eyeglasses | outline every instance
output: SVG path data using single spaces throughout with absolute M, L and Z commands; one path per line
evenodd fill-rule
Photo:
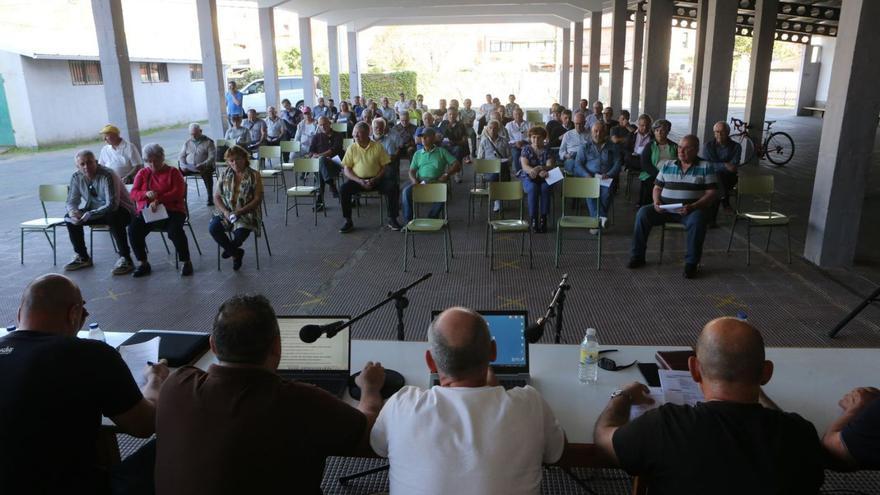
M 638 361 L 633 361 L 632 363 L 622 366 L 618 366 L 616 362 L 608 357 L 603 357 L 598 360 L 598 365 L 601 369 L 609 371 L 618 371 L 626 369 L 636 364 Z
M 88 187 L 89 193 L 92 197 L 96 197 L 98 196 L 97 192 L 92 184 L 89 184 Z

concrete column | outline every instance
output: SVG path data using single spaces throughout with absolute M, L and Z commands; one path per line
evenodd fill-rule
M 227 124 L 225 101 L 225 83 L 219 39 L 217 17 L 217 0 L 196 0 L 197 13 L 202 61 L 202 67 L 205 89 L 209 128 L 214 137 L 220 138 L 224 135 Z
M 577 108 L 581 99 L 583 66 L 582 68 L 583 56 L 583 21 L 574 23 L 574 37 L 572 77 L 572 108 Z
M 609 103 L 617 114 L 622 108 L 624 75 L 625 51 L 628 10 L 627 0 L 613 0 L 612 21 L 612 34 L 610 50 L 611 59 Z
M 880 74 L 880 34 L 875 21 L 880 18 L 880 2 L 873 0 L 847 0 L 842 7 L 828 96 L 822 131 L 804 254 L 807 259 L 820 266 L 831 267 L 852 265 L 857 247 L 860 221 L 880 111 L 880 95 L 876 87 Z
M 260 7 L 258 10 L 258 19 L 261 41 L 262 55 L 264 78 L 264 86 L 267 108 L 270 106 L 279 107 L 280 102 L 278 76 L 277 56 L 275 44 L 274 11 L 274 7 Z
M 559 103 L 567 108 L 569 107 L 570 87 L 569 81 L 570 77 L 571 53 L 571 28 L 562 28 L 562 45 L 560 79 Z
M 337 105 L 342 100 L 340 87 L 339 72 L 338 34 L 338 27 L 327 25 L 328 35 L 329 64 L 330 80 L 330 93 Z
M 348 31 L 348 40 L 349 75 L 350 95 L 353 101 L 354 96 L 363 96 L 361 90 L 360 73 L 358 63 L 358 33 L 354 31 Z
M 815 106 L 821 64 L 817 56 L 815 64 L 813 61 L 812 54 L 814 50 L 821 50 L 823 47 L 816 45 L 810 45 L 805 48 L 802 60 L 802 64 L 799 85 L 796 110 L 798 116 L 810 116 L 813 112 L 809 110 L 804 110 L 804 107 L 811 106 Z
M 128 53 L 121 0 L 91 0 L 99 51 L 99 56 L 103 79 L 104 92 L 107 106 L 108 121 L 119 128 L 124 138 L 140 150 L 141 144 L 132 80 L 132 73 Z
M 640 103 L 642 91 L 641 82 L 643 59 L 642 55 L 643 51 L 644 33 L 644 15 L 637 7 L 634 17 L 634 26 L 633 49 L 631 83 L 631 90 L 630 107 L 631 117 L 634 122 L 640 113 Z
M 715 122 L 727 120 L 734 42 L 736 29 L 737 3 L 729 0 L 709 0 L 707 14 L 706 49 L 704 60 L 699 114 L 696 134 L 702 143 L 713 137 L 712 130 Z
M 593 102 L 599 99 L 600 74 L 601 60 L 602 16 L 602 10 L 591 11 L 591 22 L 589 64 L 589 101 Z
M 700 112 L 700 107 L 702 88 L 703 67 L 706 49 L 706 41 L 708 6 L 709 0 L 697 0 L 698 15 L 697 19 L 696 42 L 696 48 L 693 67 L 692 82 L 692 88 L 689 117 L 690 127 L 690 133 L 696 135 L 698 131 L 698 123 Z
M 314 106 L 316 102 L 315 87 L 315 76 L 312 45 L 311 26 L 311 17 L 299 17 L 299 26 L 300 48 L 302 64 L 303 83 L 304 93 L 304 104 L 307 106 Z
M 774 40 L 775 25 L 778 8 L 778 0 L 757 0 L 755 7 L 756 14 L 753 35 L 749 77 L 744 116 L 744 120 L 752 125 L 751 134 L 757 138 L 758 142 L 762 141 L 763 124 L 765 119 Z M 757 163 L 757 157 L 752 159 Z
M 648 3 L 647 18 L 647 28 L 646 39 L 648 40 L 641 82 L 644 98 L 644 108 L 643 113 L 648 113 L 654 120 L 665 118 L 669 73 L 669 60 L 671 44 L 673 0 L 652 0 Z

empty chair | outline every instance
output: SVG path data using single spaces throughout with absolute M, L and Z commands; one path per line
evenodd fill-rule
M 736 214 L 731 229 L 727 252 L 730 252 L 736 226 L 739 221 L 746 221 L 747 235 L 747 265 L 750 264 L 751 228 L 762 227 L 768 229 L 768 234 L 765 252 L 769 250 L 773 227 L 785 227 L 787 236 L 787 262 L 791 263 L 790 217 L 782 213 L 773 211 L 772 197 L 774 192 L 774 176 L 770 175 L 750 176 L 739 176 L 737 188 Z M 744 210 L 743 199 L 754 203 L 763 202 L 767 204 L 767 208 L 753 211 Z
M 526 234 L 529 239 L 529 267 L 532 268 L 532 242 L 530 224 L 523 219 L 523 203 L 524 195 L 520 182 L 491 182 L 489 186 L 489 199 L 485 251 L 485 255 L 490 257 L 490 270 L 494 270 L 494 238 L 496 233 L 521 233 L 521 241 L 520 256 L 522 256 Z M 519 219 L 506 219 L 492 220 L 491 204 L 496 200 L 505 201 L 519 201 Z
M 57 256 L 56 227 L 64 224 L 64 217 L 49 217 L 47 212 L 46 203 L 66 203 L 68 195 L 68 185 L 39 185 L 39 197 L 43 213 L 41 218 L 25 221 L 20 224 L 21 235 L 20 256 L 20 260 L 23 265 L 24 249 L 24 241 L 25 233 L 43 233 L 53 251 L 53 265 L 57 265 Z M 49 235 L 50 230 L 52 234 L 51 239 Z
M 415 238 L 410 236 L 418 233 L 443 232 L 444 240 L 445 271 L 449 272 L 449 259 L 452 254 L 452 241 L 446 205 L 447 201 L 447 183 L 433 183 L 431 184 L 421 184 L 414 187 L 412 191 L 415 215 L 413 219 L 404 226 L 404 272 L 406 272 L 409 252 L 409 240 L 412 239 L 412 245 L 413 257 L 415 257 Z M 419 205 L 424 203 L 432 204 L 443 203 L 443 217 L 438 219 L 430 218 L 422 218 L 418 217 Z
M 602 229 L 597 207 L 594 211 L 594 215 L 588 216 L 566 215 L 566 199 L 580 200 L 587 199 L 597 199 L 600 195 L 600 180 L 596 178 L 567 177 L 562 182 L 562 211 L 557 223 L 555 258 L 555 265 L 558 269 L 564 229 L 595 229 L 597 233 L 597 255 L 596 268 L 599 269 L 601 265 Z

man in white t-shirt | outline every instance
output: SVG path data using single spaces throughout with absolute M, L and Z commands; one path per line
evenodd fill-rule
M 115 126 L 108 124 L 103 127 L 100 132 L 103 136 L 104 140 L 107 144 L 103 147 L 99 154 L 98 163 L 103 166 L 112 169 L 122 180 L 124 184 L 132 184 L 135 176 L 139 170 L 143 167 L 143 161 L 138 149 L 120 136 L 120 130 Z
M 543 463 L 555 463 L 561 458 L 566 442 L 564 433 L 550 408 L 535 389 L 529 386 L 507 390 L 499 386 L 488 364 L 496 358 L 496 347 L 483 317 L 469 309 L 457 307 L 443 311 L 428 329 L 429 349 L 426 354 L 427 367 L 439 374 L 440 385 L 424 390 L 411 386 L 404 387 L 386 402 L 371 432 L 371 446 L 377 454 L 388 457 L 390 466 L 389 482 L 391 495 L 478 493 L 484 495 L 540 494 Z

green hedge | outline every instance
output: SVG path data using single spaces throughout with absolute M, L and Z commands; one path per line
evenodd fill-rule
M 361 96 L 378 100 L 383 97 L 387 97 L 392 100 L 397 100 L 397 93 L 404 92 L 408 99 L 414 99 L 417 92 L 417 73 L 412 71 L 403 71 L 390 73 L 369 73 L 361 74 L 361 84 L 363 93 Z M 342 98 L 350 101 L 351 99 L 348 73 L 340 73 L 340 87 Z M 318 74 L 321 89 L 326 97 L 330 97 L 330 79 L 328 74 Z

